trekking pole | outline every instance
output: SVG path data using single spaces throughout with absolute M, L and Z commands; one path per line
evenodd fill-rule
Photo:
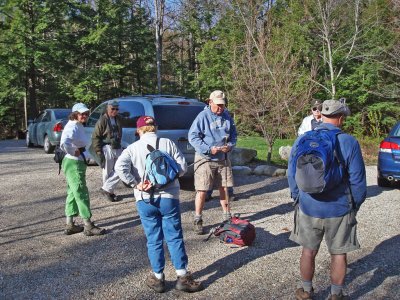
M 229 196 L 227 182 L 228 165 L 227 160 L 227 153 L 224 153 L 225 159 L 224 158 L 225 172 L 225 184 L 224 188 L 226 203 L 226 209 L 228 213 L 230 213 L 229 202 Z M 227 137 L 226 135 L 224 139 L 225 141 L 225 146 L 227 146 L 228 135 Z

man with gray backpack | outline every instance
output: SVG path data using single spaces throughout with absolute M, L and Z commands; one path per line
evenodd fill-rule
M 344 98 L 340 100 L 325 100 L 321 110 L 323 123 L 314 129 L 297 138 L 293 146 L 288 166 L 288 180 L 292 199 L 295 201 L 294 227 L 289 238 L 303 247 L 300 262 L 301 285 L 295 292 L 296 299 L 312 299 L 314 290 L 312 283 L 315 266 L 315 259 L 324 236 L 331 259 L 331 290 L 329 300 L 346 299 L 343 293 L 344 283 L 347 265 L 347 253 L 360 248 L 356 233 L 357 226 L 356 215 L 366 197 L 366 178 L 365 167 L 360 147 L 356 139 L 340 130 L 345 118 L 351 114 Z

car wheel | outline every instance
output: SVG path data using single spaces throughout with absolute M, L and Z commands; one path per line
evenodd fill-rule
M 44 138 L 44 149 L 45 153 L 53 153 L 55 148 L 55 146 L 51 145 L 50 141 L 49 140 L 47 134 Z
M 28 130 L 26 133 L 26 146 L 29 147 L 33 147 L 33 145 L 30 141 L 29 134 Z
M 386 179 L 381 177 L 377 177 L 377 180 L 378 186 L 383 187 L 390 187 L 391 183 Z

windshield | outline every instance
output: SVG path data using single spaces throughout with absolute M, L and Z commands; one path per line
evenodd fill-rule
M 168 130 L 185 129 L 189 129 L 192 123 L 196 117 L 204 108 L 203 106 L 183 105 L 159 105 L 153 107 L 154 111 L 154 115 L 157 122 L 158 128 L 160 130 Z

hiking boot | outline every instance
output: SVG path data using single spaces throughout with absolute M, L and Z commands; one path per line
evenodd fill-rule
M 194 230 L 196 234 L 200 235 L 204 234 L 203 222 L 202 219 L 197 220 L 197 218 L 194 222 Z
M 103 195 L 107 197 L 105 198 L 110 202 L 115 202 L 116 200 L 116 195 L 112 193 L 105 191 L 102 187 L 100 190 Z
M 175 288 L 178 290 L 191 293 L 200 291 L 204 288 L 201 282 L 197 281 L 194 280 L 191 273 L 187 271 L 186 275 L 182 276 L 178 276 L 176 286 Z
M 313 290 L 312 288 L 311 292 L 307 292 L 302 288 L 298 288 L 295 293 L 296 299 L 299 300 L 311 300 L 313 296 Z
M 158 293 L 162 293 L 165 292 L 165 278 L 164 273 L 162 279 L 158 279 L 153 273 L 147 277 L 145 282 L 148 287 L 149 287 Z
M 105 229 L 95 226 L 93 222 L 90 222 L 90 224 L 84 226 L 84 234 L 87 236 L 92 236 L 101 235 L 105 234 Z
M 82 232 L 85 229 L 81 226 L 78 226 L 73 223 L 69 224 L 67 224 L 65 228 L 64 233 L 66 235 L 70 235 Z
M 330 295 L 328 299 L 329 300 L 346 300 L 350 298 L 346 295 L 343 295 L 341 292 L 339 295 L 335 294 Z

